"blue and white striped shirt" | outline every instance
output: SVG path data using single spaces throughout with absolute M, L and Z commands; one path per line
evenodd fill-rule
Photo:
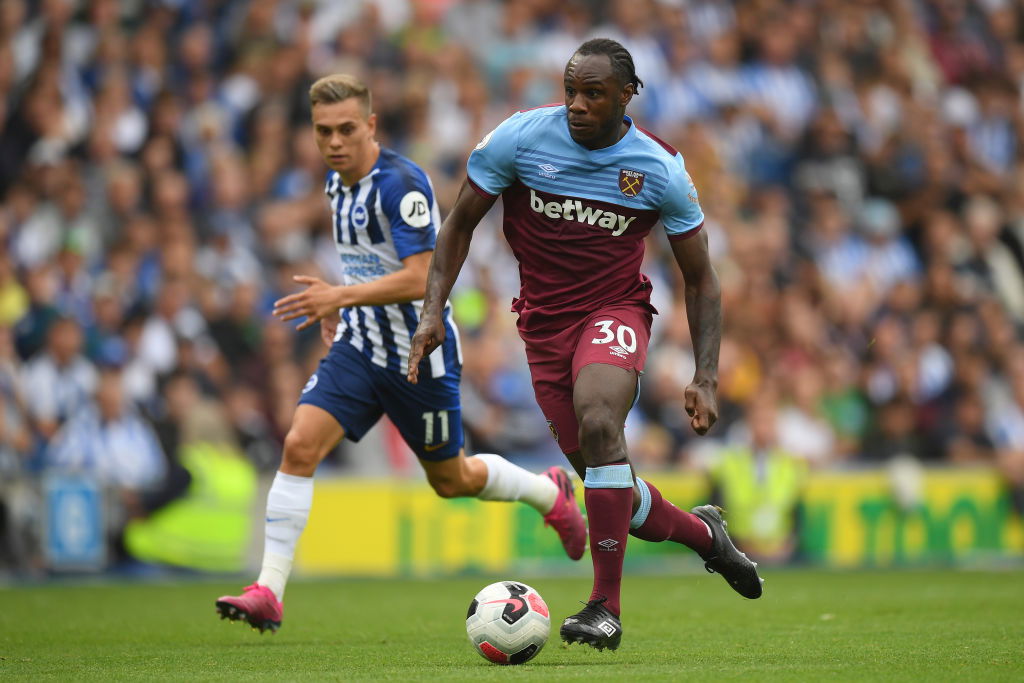
M 402 259 L 434 248 L 440 217 L 431 182 L 425 172 L 414 163 L 389 149 L 381 148 L 379 159 L 371 171 L 351 186 L 345 186 L 336 172 L 328 172 L 325 191 L 330 200 L 333 214 L 333 237 L 340 257 L 346 285 L 366 283 L 403 269 Z M 418 301 L 375 306 L 357 306 L 343 309 L 334 343 L 347 343 L 359 350 L 375 365 L 405 374 L 412 336 L 418 324 L 423 302 Z M 447 305 L 442 313 L 447 335 L 445 342 L 424 361 L 423 371 L 436 378 L 460 370 L 462 361 L 457 329 Z

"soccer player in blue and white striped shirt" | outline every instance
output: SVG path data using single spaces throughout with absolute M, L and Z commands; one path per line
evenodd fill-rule
M 457 331 L 447 307 L 441 312 L 447 340 L 417 366 L 419 383 L 407 382 L 410 341 L 417 327 L 440 218 L 429 177 L 413 162 L 381 146 L 374 139 L 376 121 L 367 87 L 350 75 L 332 75 L 315 82 L 310 91 L 315 141 L 329 169 L 325 189 L 331 203 L 333 237 L 343 266 L 345 283 L 336 287 L 312 276 L 295 277 L 306 289 L 276 301 L 274 313 L 284 321 L 301 319 L 299 330 L 318 323 L 330 351 L 304 388 L 284 445 L 282 463 L 268 495 L 264 558 L 260 577 L 239 596 L 224 596 L 215 603 L 222 617 L 247 620 L 254 628 L 276 630 L 281 624 L 283 595 L 297 543 L 310 513 L 315 468 L 343 437 L 357 441 L 386 413 L 420 460 L 430 484 L 441 497 L 476 497 L 484 500 L 521 501 L 535 508 L 558 533 L 570 558 L 579 560 L 585 548 L 586 528 L 566 472 L 556 466 L 537 476 L 493 454 L 465 457 L 459 395 L 461 360 Z

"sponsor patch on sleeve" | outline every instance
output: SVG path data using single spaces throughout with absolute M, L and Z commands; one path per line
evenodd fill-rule
M 429 225 L 431 220 L 431 213 L 428 201 L 425 195 L 421 192 L 414 190 L 404 195 L 400 203 L 400 214 L 402 218 L 409 226 L 417 228 L 423 228 Z

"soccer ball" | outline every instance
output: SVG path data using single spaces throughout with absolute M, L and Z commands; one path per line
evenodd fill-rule
M 479 592 L 469 606 L 466 622 L 467 632 L 470 641 L 479 654 L 490 661 L 499 664 L 521 664 L 528 661 L 538 654 L 547 640 L 551 628 L 548 607 L 537 591 L 524 583 L 513 581 L 505 581 L 488 585 Z

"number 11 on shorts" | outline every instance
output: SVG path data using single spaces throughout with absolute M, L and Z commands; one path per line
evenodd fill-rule
M 445 444 L 449 441 L 449 422 L 447 409 L 434 412 L 432 411 L 424 412 L 422 416 L 425 423 L 424 440 L 424 444 L 427 450 L 434 450 Z M 440 422 L 440 438 L 439 442 L 435 442 L 435 421 Z

